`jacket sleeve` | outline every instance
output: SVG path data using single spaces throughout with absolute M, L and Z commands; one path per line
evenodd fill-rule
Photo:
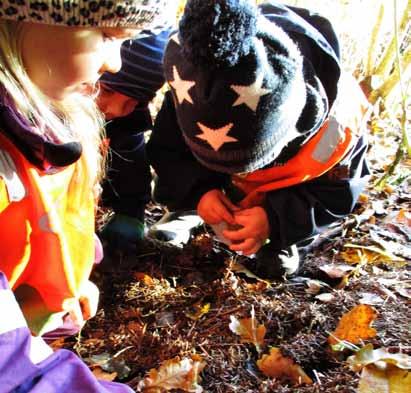
M 39 337 L 32 337 L 16 300 L 8 285 L 5 275 L 0 271 L 0 315 L 7 315 L 7 318 L 0 318 L 0 392 L 37 393 L 73 392 L 92 393 L 133 393 L 132 389 L 122 384 L 97 380 L 93 374 L 88 368 L 73 352 L 66 350 L 59 350 L 55 352 Z
M 203 194 L 214 188 L 221 188 L 230 178 L 226 175 L 212 171 L 201 165 L 195 158 L 187 146 L 177 121 L 171 92 L 167 92 L 161 109 L 158 113 L 150 139 L 147 145 L 147 151 L 150 163 L 156 172 L 157 176 L 154 194 L 156 201 L 167 206 L 171 210 L 189 210 L 196 209 L 198 202 Z
M 270 238 L 271 243 L 274 248 L 280 250 L 321 233 L 328 225 L 351 213 L 360 194 L 366 185 L 368 180 L 369 171 L 366 159 L 367 144 L 364 137 L 360 137 L 357 143 L 345 158 L 335 167 L 327 173 L 312 181 L 291 187 L 270 192 L 266 195 L 265 207 L 269 220 L 271 233 Z

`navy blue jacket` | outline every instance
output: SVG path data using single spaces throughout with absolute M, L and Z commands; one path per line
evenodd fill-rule
M 109 166 L 106 178 L 103 184 L 102 202 L 104 206 L 109 206 L 117 213 L 136 218 L 143 221 L 145 205 L 151 199 L 151 178 L 150 167 L 147 159 L 144 132 L 152 128 L 152 121 L 148 106 L 145 104 L 138 107 L 129 115 L 122 118 L 116 118 L 106 124 L 106 134 L 110 142 L 110 147 Z
M 365 159 L 367 144 L 362 136 L 343 161 L 328 173 L 312 181 L 267 193 L 265 205 L 270 224 L 270 235 L 271 245 L 279 250 L 309 238 L 319 233 L 331 223 L 349 214 L 352 210 L 360 193 L 366 185 L 369 172 Z M 195 209 L 202 195 L 213 188 L 224 189 L 236 203 L 236 197 L 232 191 L 230 175 L 215 172 L 205 167 L 196 160 L 185 143 L 176 116 L 172 96 L 168 91 L 156 120 L 147 149 L 150 162 L 158 176 L 154 193 L 155 199 L 172 210 L 183 209 Z M 331 107 L 335 100 L 340 73 L 338 40 L 328 20 L 306 10 L 270 2 L 260 6 L 263 15 L 285 30 L 298 46 L 303 56 L 311 65 L 324 87 Z M 301 146 L 311 135 L 303 135 L 290 143 L 272 164 L 278 165 L 286 162 L 296 154 Z

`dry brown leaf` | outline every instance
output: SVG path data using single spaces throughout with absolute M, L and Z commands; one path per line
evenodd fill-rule
M 300 366 L 294 363 L 294 361 L 290 358 L 283 356 L 279 348 L 271 348 L 269 355 L 265 354 L 257 361 L 257 365 L 260 370 L 267 376 L 273 378 L 284 380 L 290 380 L 294 385 L 305 384 L 312 384 L 313 382 L 310 377 L 306 374 Z
M 356 345 L 359 342 L 376 336 L 376 330 L 370 326 L 373 321 L 376 317 L 376 312 L 373 307 L 365 304 L 359 304 L 347 313 L 342 316 L 335 331 L 329 336 L 328 341 L 331 346 L 337 344 L 341 341 L 346 341 Z
M 254 344 L 258 352 L 261 352 L 261 347 L 264 343 L 264 338 L 266 333 L 266 329 L 264 325 L 258 322 L 255 317 L 254 309 L 252 309 L 251 314 L 251 318 L 238 319 L 234 316 L 230 316 L 231 322 L 229 325 L 230 330 L 241 337 L 241 342 Z
M 327 265 L 320 266 L 319 269 L 324 272 L 331 278 L 342 278 L 344 277 L 351 272 L 355 268 L 351 265 L 341 264 L 325 264 Z
M 151 369 L 147 377 L 140 381 L 137 388 L 139 392 L 149 393 L 169 391 L 175 389 L 179 389 L 186 392 L 199 393 L 203 391 L 202 387 L 198 384 L 200 380 L 199 374 L 204 368 L 206 364 L 199 355 L 193 355 L 192 358 L 185 358 L 181 360 L 177 357 L 173 359 L 167 360 L 158 369 Z
M 111 382 L 112 381 L 117 377 L 117 373 L 116 372 L 110 373 L 103 371 L 100 367 L 97 367 L 93 368 L 92 372 L 97 379 Z

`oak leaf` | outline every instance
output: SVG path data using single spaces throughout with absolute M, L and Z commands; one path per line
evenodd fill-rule
M 358 389 L 358 393 L 407 393 L 411 391 L 411 371 L 411 356 L 400 353 L 393 354 L 382 348 L 374 350 L 372 344 L 368 344 L 347 359 L 347 361 L 353 371 L 358 371 L 362 370 Z
M 283 356 L 279 348 L 272 347 L 268 355 L 264 354 L 257 362 L 258 367 L 266 376 L 278 379 L 287 380 L 297 385 L 302 384 L 312 384 L 313 382 L 309 376 L 305 373 L 303 369 L 290 358 Z
M 234 316 L 230 316 L 231 322 L 229 325 L 230 330 L 234 333 L 240 336 L 241 342 L 246 343 L 250 343 L 254 344 L 258 352 L 261 352 L 261 347 L 264 343 L 264 338 L 266 333 L 266 329 L 264 325 L 259 323 L 255 316 L 254 309 L 252 309 L 251 314 L 251 318 L 238 319 Z
M 370 326 L 376 317 L 376 312 L 373 307 L 365 304 L 359 304 L 347 313 L 342 316 L 335 331 L 329 336 L 328 341 L 331 346 L 337 344 L 341 341 L 346 341 L 352 344 L 356 344 L 363 340 L 375 337 L 376 333 L 376 330 Z
M 185 392 L 200 393 L 204 391 L 198 383 L 200 380 L 199 374 L 205 368 L 205 363 L 199 355 L 193 355 L 192 358 L 185 358 L 181 360 L 177 357 L 166 361 L 158 369 L 151 369 L 149 372 L 147 377 L 140 381 L 137 387 L 138 391 L 146 393 L 160 393 L 175 389 L 179 389 Z

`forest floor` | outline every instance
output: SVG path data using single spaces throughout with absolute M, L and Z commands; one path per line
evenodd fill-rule
M 136 391 L 150 369 L 158 369 L 166 360 L 191 358 L 194 353 L 200 356 L 205 365 L 198 382 L 205 392 L 280 392 L 306 393 L 311 392 L 356 392 L 360 374 L 351 370 L 345 362 L 351 351 L 334 352 L 327 341 L 342 316 L 358 304 L 368 304 L 377 312 L 373 325 L 377 335 L 364 341 L 392 352 L 411 353 L 411 218 L 410 161 L 403 162 L 396 176 L 379 192 L 373 185 L 395 154 L 394 147 L 398 145 L 398 133 L 387 131 L 386 125 L 373 127 L 369 157 L 373 173 L 370 186 L 361 197 L 354 213 L 331 228 L 316 243 L 316 248 L 305 257 L 304 266 L 298 277 L 285 281 L 267 282 L 240 272 L 239 263 L 252 269 L 252 260 L 234 254 L 212 238 L 208 228 L 200 226 L 185 248 L 161 247 L 136 257 L 131 261 L 119 263 L 111 273 L 98 268 L 91 277 L 101 289 L 100 309 L 97 314 L 76 337 L 55 342 L 53 346 L 73 349 L 98 376 L 127 383 Z M 303 369 L 314 383 L 305 385 L 267 377 L 258 369 L 256 361 L 271 347 L 277 347 Z M 266 330 L 260 354 L 252 343 L 245 342 L 229 328 L 232 318 L 249 318 L 254 313 L 257 324 L 263 324 Z M 147 210 L 147 221 L 153 223 L 161 217 L 163 208 L 151 204 Z M 142 389 L 147 392 L 161 392 L 157 390 Z

